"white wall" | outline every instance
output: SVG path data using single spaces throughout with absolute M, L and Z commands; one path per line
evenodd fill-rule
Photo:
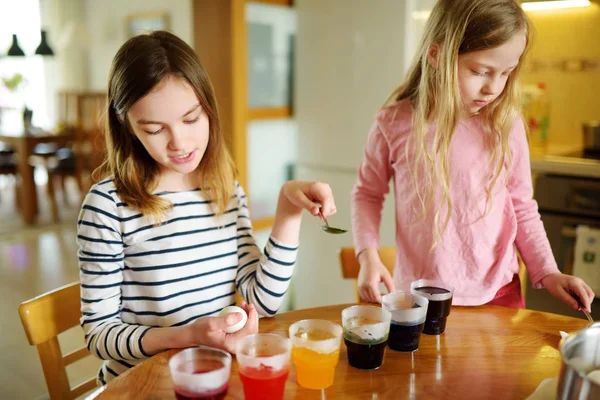
M 360 159 L 367 132 L 375 114 L 395 87 L 401 82 L 403 73 L 405 0 L 325 0 L 321 1 L 299 0 L 295 3 L 297 12 L 298 26 L 296 77 L 295 83 L 298 124 L 301 139 L 300 146 L 301 162 L 356 168 Z
M 128 39 L 126 32 L 126 19 L 128 15 L 151 12 L 166 12 L 170 14 L 170 30 L 193 47 L 192 0 L 129 0 L 125 1 L 119 0 L 86 0 L 86 25 L 91 34 L 90 59 L 90 90 L 106 91 L 110 64 L 119 47 Z
M 44 57 L 44 73 L 46 80 L 46 102 L 49 119 L 49 127 L 53 127 L 57 121 L 57 92 L 67 90 L 82 91 L 87 90 L 89 82 L 89 67 L 88 63 L 89 55 L 89 35 L 85 25 L 85 3 L 79 0 L 40 0 L 41 28 L 47 30 L 48 42 L 54 53 L 54 57 Z
M 41 21 L 42 29 L 48 30 L 49 43 L 55 54 L 54 58 L 48 58 L 49 66 L 52 70 L 47 75 L 54 90 L 86 90 L 88 83 L 88 51 L 86 47 L 90 44 L 85 25 L 85 3 L 78 0 L 41 0 L 40 5 Z
M 296 178 L 330 182 L 335 195 L 338 213 L 328 221 L 333 225 L 350 229 L 350 193 L 356 179 L 356 169 L 360 161 L 368 130 L 378 110 L 403 77 L 406 41 L 405 27 L 407 0 L 295 0 L 298 27 L 295 94 L 299 141 L 299 165 Z M 338 249 L 343 246 L 353 246 L 351 233 L 332 237 L 320 231 L 319 220 L 306 216 L 302 228 L 298 263 L 293 283 L 293 308 L 301 308 L 354 301 L 353 282 L 342 280 L 337 254 Z M 394 216 L 392 196 L 388 196 L 384 208 L 380 245 L 385 246 L 394 245 Z
M 414 57 L 420 43 L 420 40 L 423 34 L 427 19 L 431 11 L 437 2 L 437 0 L 406 0 L 407 8 L 406 7 L 405 30 L 405 34 L 407 38 L 406 42 L 405 51 L 404 70 L 407 71 Z

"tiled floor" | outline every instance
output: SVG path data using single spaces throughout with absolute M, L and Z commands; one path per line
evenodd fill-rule
M 75 230 L 78 204 L 72 200 L 71 207 L 61 210 L 62 223 L 54 224 L 50 222 L 47 204 L 43 201 L 40 206 L 40 223 L 34 228 L 24 227 L 20 220 L 19 214 L 14 211 L 12 184 L 4 180 L 0 185 L 0 296 L 2 300 L 0 304 L 0 399 L 32 399 L 47 398 L 47 392 L 39 360 L 36 349 L 28 344 L 18 315 L 17 308 L 21 302 L 68 283 L 78 280 L 78 270 L 76 254 Z M 99 360 L 89 357 L 68 368 L 72 385 L 83 379 L 94 375 L 99 365 Z M 59 337 L 63 353 L 81 347 L 84 343 L 81 328 L 76 327 Z M 45 189 L 42 185 L 38 190 L 42 198 Z M 70 192 L 75 197 L 74 188 Z

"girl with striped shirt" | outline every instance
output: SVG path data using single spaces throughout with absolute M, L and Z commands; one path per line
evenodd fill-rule
M 281 187 L 272 234 L 262 252 L 254 240 L 244 189 L 235 181 L 235 169 L 225 144 L 211 81 L 193 49 L 171 33 L 159 31 L 132 38 L 121 47 L 114 58 L 109 77 L 106 140 L 107 156 L 99 171 L 105 178 L 91 188 L 82 206 L 78 223 L 79 264 L 80 268 L 82 325 L 89 351 L 105 360 L 99 374 L 99 381 L 104 384 L 147 357 L 167 349 L 188 347 L 202 344 L 233 351 L 238 340 L 258 331 L 258 313 L 267 316 L 275 314 L 289 285 L 296 258 L 302 209 L 314 215 L 332 215 L 336 210 L 330 187 L 324 183 L 291 181 Z M 224 307 L 235 304 L 236 290 L 243 298 L 242 306 L 249 316 L 244 329 L 228 335 L 223 331 L 243 318 L 238 312 L 225 317 L 216 316 Z

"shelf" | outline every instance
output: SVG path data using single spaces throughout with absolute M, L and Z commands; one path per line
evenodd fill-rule
M 273 107 L 271 108 L 250 108 L 248 111 L 248 121 L 256 120 L 275 119 L 292 118 L 292 111 L 290 107 Z
M 258 3 L 262 3 L 271 5 L 275 5 L 292 7 L 293 5 L 293 0 L 246 0 L 247 2 Z
M 274 225 L 275 217 L 273 216 L 271 217 L 266 217 L 258 219 L 253 219 L 252 222 L 253 231 L 256 232 L 261 230 L 270 229 Z

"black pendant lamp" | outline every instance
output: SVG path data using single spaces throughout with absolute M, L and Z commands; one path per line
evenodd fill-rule
M 13 33 L 12 38 L 12 44 L 8 51 L 7 55 L 10 56 L 25 56 L 24 52 L 23 51 L 19 46 L 18 44 L 17 35 Z
M 41 30 L 41 41 L 35 52 L 36 55 L 49 56 L 53 56 L 54 54 L 47 42 L 47 33 L 45 30 Z

